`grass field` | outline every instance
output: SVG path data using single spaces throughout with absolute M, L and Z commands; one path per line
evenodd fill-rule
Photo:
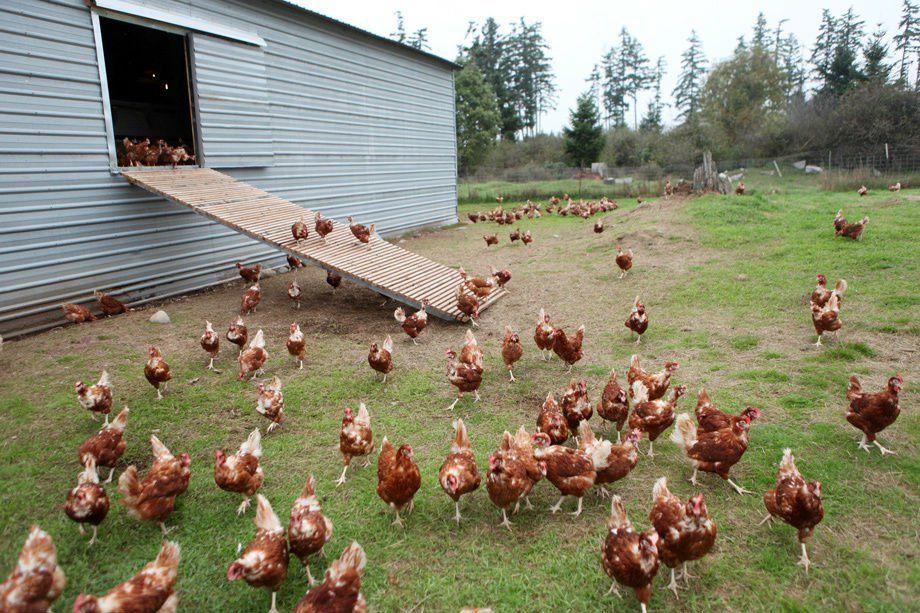
M 739 496 L 716 477 L 704 474 L 700 488 L 720 532 L 713 552 L 693 568 L 699 578 L 675 600 L 663 570 L 656 581 L 651 610 L 911 610 L 920 599 L 917 526 L 920 468 L 917 377 L 920 192 L 829 193 L 805 182 L 751 177 L 752 196 L 661 200 L 636 212 L 631 202 L 609 215 L 606 233 L 592 234 L 593 220 L 551 217 L 521 223 L 536 239 L 529 248 L 506 240 L 487 251 L 480 236 L 496 226 L 466 225 L 406 237 L 405 248 L 481 273 L 491 264 L 512 269 L 511 293 L 484 314 L 476 334 L 487 353 L 481 403 L 465 399 L 450 413 L 453 390 L 444 376 L 444 349 L 461 343 L 464 327 L 433 320 L 417 347 L 408 342 L 376 295 L 352 286 L 332 297 L 319 270 L 297 272 L 307 303 L 296 312 L 283 291 L 290 273 L 265 280 L 260 312 L 246 319 L 251 331 L 265 329 L 270 357 L 266 371 L 284 380 L 287 420 L 282 429 L 264 437 L 265 494 L 284 521 L 308 474 L 315 473 L 324 510 L 336 527 L 326 551 L 334 558 L 354 538 L 369 555 L 363 590 L 372 610 L 458 611 L 463 606 L 490 606 L 497 611 L 639 609 L 631 592 L 621 601 L 604 595 L 610 585 L 598 561 L 609 504 L 590 493 L 581 518 L 546 512 L 557 493 L 546 481 L 535 489 L 535 509 L 515 516 L 513 532 L 505 530 L 483 487 L 463 501 L 464 523 L 455 526 L 452 501 L 438 488 L 436 473 L 449 447 L 453 417 L 466 420 L 482 471 L 503 430 L 533 425 L 546 391 L 563 389 L 568 380 L 559 361 L 543 363 L 530 338 L 541 305 L 567 330 L 586 324 L 585 357 L 573 374 L 587 379 L 594 402 L 611 367 L 623 373 L 635 348 L 623 323 L 635 295 L 642 295 L 652 321 L 638 352 L 656 370 L 667 359 L 681 362 L 674 381 L 690 386 L 678 409 L 692 410 L 698 389 L 705 384 L 719 407 L 734 412 L 753 404 L 764 410 L 751 432 L 751 445 L 731 477 L 759 495 Z M 164 305 L 174 322 L 166 327 L 148 323 L 149 310 L 85 326 L 72 326 L 4 345 L 0 358 L 0 397 L 7 434 L 0 445 L 0 573 L 9 572 L 30 524 L 37 523 L 52 534 L 70 583 L 55 610 L 69 610 L 77 592 L 102 593 L 153 558 L 162 539 L 158 526 L 129 519 L 111 485 L 112 510 L 100 529 L 100 543 L 90 549 L 60 508 L 78 473 L 75 449 L 98 425 L 77 406 L 72 383 L 96 378 L 104 366 L 112 375 L 116 404 L 131 407 L 124 464 L 150 465 L 149 435 L 154 432 L 174 451 L 192 454 L 192 483 L 169 521 L 182 548 L 179 587 L 183 610 L 261 611 L 269 607 L 269 595 L 224 577 L 238 545 L 254 535 L 253 513 L 236 518 L 237 497 L 219 490 L 213 482 L 213 449 L 236 449 L 251 429 L 267 425 L 255 411 L 255 387 L 236 381 L 234 354 L 225 346 L 218 363 L 222 373 L 209 373 L 198 340 L 206 317 L 222 332 L 235 314 L 241 283 Z M 404 530 L 391 526 L 392 516 L 375 494 L 376 470 L 356 462 L 344 487 L 333 486 L 342 466 L 337 446 L 342 410 L 363 401 L 370 407 L 376 439 L 413 444 L 423 482 Z M 765 512 L 759 494 L 772 486 L 783 448 L 791 446 L 805 478 L 822 480 L 826 515 L 808 546 L 813 564 L 807 577 L 799 566 L 795 530 L 783 524 L 757 526 Z M 845 381 L 855 372 L 874 390 L 897 371 L 905 378 L 901 417 L 879 440 L 898 455 L 883 457 L 857 450 L 858 433 L 843 419 Z M 652 459 L 642 456 L 634 472 L 615 486 L 637 528 L 646 529 L 654 479 L 664 475 L 682 499 L 696 491 L 686 480 L 691 470 L 678 449 L 663 436 Z M 816 272 L 847 279 L 840 340 L 817 350 L 806 301 Z M 167 395 L 160 403 L 141 373 L 149 344 L 160 345 L 174 373 Z M 366 361 L 368 344 L 394 334 L 396 368 L 386 385 L 376 383 Z M 498 352 L 505 324 L 522 331 L 526 352 L 509 384 Z M 299 372 L 283 347 L 290 322 L 300 321 L 309 339 L 307 368 Z M 849 218 L 872 217 L 860 242 L 835 239 L 831 222 L 840 207 Z M 281 611 L 290 610 L 308 587 L 294 559 L 278 600 Z M 633 248 L 634 271 L 621 282 L 611 254 L 615 243 Z M 314 576 L 322 573 L 329 561 L 318 558 L 311 563 Z

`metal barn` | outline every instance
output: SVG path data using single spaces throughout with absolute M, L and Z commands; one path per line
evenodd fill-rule
M 358 29 L 281 0 L 4 0 L 0 5 L 0 335 L 31 332 L 61 322 L 60 303 L 86 301 L 97 288 L 136 304 L 209 286 L 236 277 L 235 261 L 281 266 L 285 254 L 128 183 L 120 173 L 118 144 L 125 137 L 161 136 L 192 151 L 196 165 L 217 170 L 301 206 L 340 220 L 351 214 L 385 234 L 457 221 L 453 63 Z

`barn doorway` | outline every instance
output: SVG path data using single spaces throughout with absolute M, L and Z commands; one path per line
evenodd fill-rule
M 126 166 L 139 157 L 142 165 L 172 165 L 166 154 L 157 156 L 155 148 L 160 140 L 173 149 L 182 147 L 190 158 L 178 162 L 184 164 L 194 164 L 195 146 L 194 109 L 190 92 L 187 40 L 183 35 L 113 19 L 100 17 L 100 26 L 105 64 L 105 72 L 112 116 L 113 130 L 119 166 Z M 137 148 L 136 154 L 128 158 L 124 143 L 125 137 L 136 142 L 150 141 L 150 146 Z

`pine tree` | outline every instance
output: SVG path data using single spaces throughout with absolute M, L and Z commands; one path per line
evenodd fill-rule
M 759 12 L 753 29 L 752 40 L 752 47 L 764 49 L 767 45 L 768 30 L 766 17 L 763 12 Z
M 803 66 L 803 60 L 801 54 L 801 47 L 795 35 L 791 33 L 780 39 L 776 54 L 776 61 L 784 77 L 784 89 L 786 93 L 787 102 L 803 98 L 806 79 L 806 72 Z
M 472 36 L 472 41 L 460 49 L 461 62 L 467 59 L 476 63 L 495 93 L 501 114 L 502 136 L 507 140 L 513 140 L 520 133 L 536 134 L 540 115 L 554 105 L 555 86 L 547 44 L 541 32 L 542 23 L 528 24 L 523 20 L 511 27 L 510 33 L 504 35 L 494 18 L 489 18 L 481 26 L 471 22 L 466 37 Z
M 428 42 L 427 28 L 419 28 L 406 38 L 406 44 L 416 49 L 423 50 L 430 50 L 430 46 Z
M 624 94 L 631 99 L 634 117 L 634 129 L 638 129 L 638 116 L 637 101 L 639 93 L 645 89 L 649 81 L 648 61 L 640 42 L 629 34 L 628 30 L 624 26 L 620 34 L 620 62 L 623 68 L 624 86 Z
M 402 11 L 397 10 L 395 14 L 397 22 L 396 31 L 390 34 L 390 37 L 401 43 L 405 43 L 407 38 L 405 27 L 404 17 Z
M 626 78 L 623 64 L 620 60 L 621 55 L 616 48 L 612 48 L 603 56 L 601 65 L 602 71 L 602 94 L 605 124 L 608 129 L 625 125 L 626 95 L 625 84 Z
M 809 61 L 814 66 L 813 71 L 821 84 L 821 88 L 826 88 L 837 43 L 837 24 L 829 9 L 823 9 L 822 14 L 822 19 L 817 38 Z
M 881 84 L 887 83 L 890 77 L 891 65 L 886 62 L 888 55 L 888 45 L 885 41 L 885 32 L 879 23 L 877 29 L 863 51 L 864 65 L 863 72 L 866 80 Z
M 498 104 L 494 93 L 475 63 L 469 62 L 456 74 L 455 82 L 457 147 L 460 173 L 467 174 L 478 166 L 494 143 L 499 130 L 501 117 L 498 108 Z
M 587 167 L 597 159 L 604 146 L 603 130 L 599 122 L 599 115 L 598 110 L 590 91 L 588 91 L 579 96 L 576 108 L 570 112 L 570 126 L 564 128 L 564 146 L 566 154 L 572 162 L 581 168 Z
M 910 0 L 904 0 L 902 8 L 901 18 L 898 25 L 899 33 L 894 36 L 895 48 L 900 54 L 898 81 L 903 88 L 908 86 L 910 66 L 910 55 L 916 51 L 920 51 L 920 45 L 917 40 L 920 36 L 920 16 L 918 16 L 918 6 Z M 920 70 L 920 62 L 918 62 L 918 70 Z M 920 78 L 917 83 L 920 84 Z
M 651 78 L 651 88 L 654 93 L 652 100 L 649 103 L 648 109 L 639 128 L 644 131 L 660 131 L 663 125 L 662 120 L 662 113 L 663 107 L 661 86 L 666 67 L 666 62 L 664 56 L 660 56 L 657 61 L 654 71 Z
M 680 112 L 679 116 L 685 120 L 691 120 L 695 118 L 700 105 L 700 99 L 705 79 L 706 70 L 705 66 L 706 62 L 702 49 L 702 44 L 696 32 L 692 30 L 688 41 L 690 45 L 682 55 L 681 70 L 677 84 L 673 92 L 675 106 Z

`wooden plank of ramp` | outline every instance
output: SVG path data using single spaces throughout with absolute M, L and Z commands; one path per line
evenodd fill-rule
M 413 307 L 418 307 L 423 299 L 430 300 L 429 313 L 442 319 L 466 321 L 467 317 L 456 308 L 456 292 L 462 278 L 457 270 L 405 250 L 376 236 L 371 237 L 370 248 L 357 242 L 346 225 L 333 220 L 334 230 L 323 242 L 314 232 L 315 212 L 211 169 L 181 167 L 174 169 L 166 168 L 125 170 L 121 173 L 129 182 L 178 204 L 185 206 L 203 216 L 319 267 L 336 272 L 346 279 Z M 290 231 L 291 225 L 302 218 L 309 228 L 310 236 L 305 241 L 294 241 Z M 498 287 L 481 304 L 480 311 L 484 310 L 506 293 Z

